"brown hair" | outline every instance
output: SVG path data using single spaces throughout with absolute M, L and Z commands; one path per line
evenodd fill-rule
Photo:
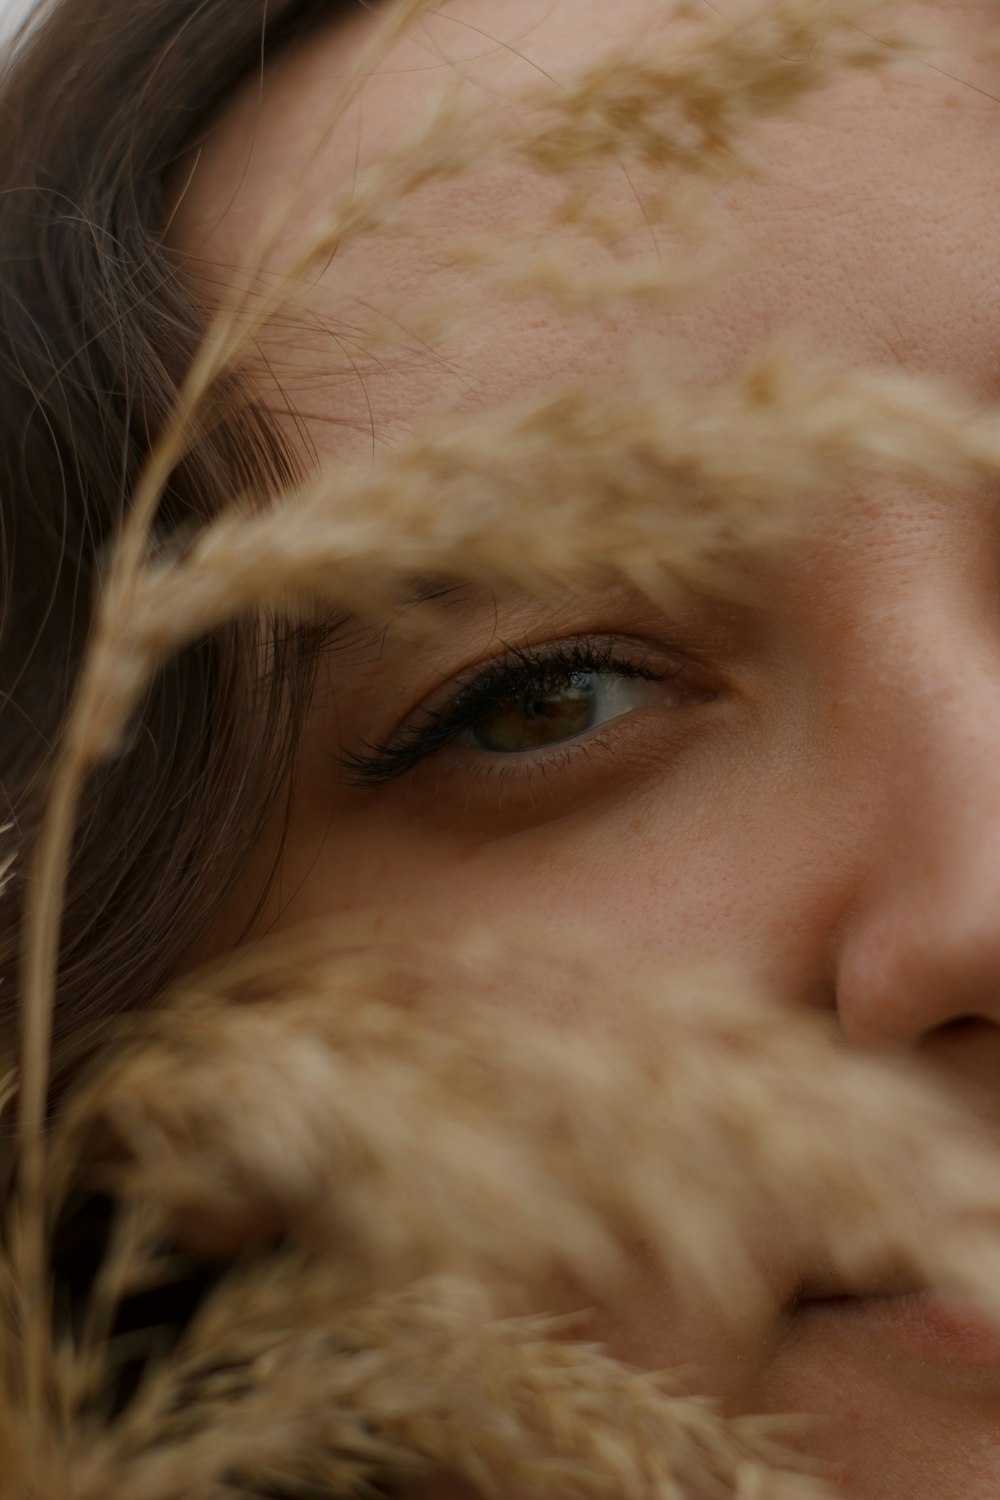
M 4 1033 L 11 1036 L 17 1016 L 17 951 L 24 887 L 58 737 L 80 665 L 103 561 L 127 513 L 134 487 L 206 325 L 164 236 L 167 214 L 166 175 L 228 90 L 271 50 L 332 10 L 331 0 L 59 0 L 40 7 L 18 36 L 0 71 L 0 522 L 3 601 L 0 662 L 5 725 L 0 750 L 0 857 L 16 856 L 2 900 L 0 976 Z M 261 673 L 258 629 L 243 621 L 196 643 L 161 671 L 119 756 L 92 774 L 82 804 L 67 888 L 54 1033 L 56 1082 L 114 1015 L 150 1003 L 244 865 L 290 767 L 295 724 L 315 656 L 316 632 L 283 628 Z M 176 537 L 208 517 L 237 489 L 265 496 L 293 476 L 294 465 L 262 403 L 233 381 L 219 391 L 214 426 L 203 426 L 162 496 L 158 535 Z

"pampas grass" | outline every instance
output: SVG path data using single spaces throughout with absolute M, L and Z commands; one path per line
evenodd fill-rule
M 824 1022 L 735 996 L 732 977 L 635 975 L 625 990 L 599 949 L 483 931 L 445 944 L 378 918 L 379 946 L 364 922 L 283 940 L 189 982 L 72 1101 L 52 1146 L 48 1219 L 57 1223 L 73 1193 L 109 1194 L 120 1213 L 80 1329 L 48 1351 L 44 1385 L 61 1402 L 61 1419 L 36 1457 L 35 1484 L 71 1499 L 253 1493 L 263 1481 L 345 1494 L 376 1475 L 447 1472 L 488 1495 L 518 1493 L 810 1497 L 823 1488 L 792 1457 L 784 1424 L 724 1416 L 679 1377 L 634 1370 L 571 1337 L 587 1330 L 584 1313 L 548 1319 L 522 1309 L 566 1277 L 583 1298 L 628 1302 L 631 1243 L 649 1245 L 678 1299 L 703 1294 L 751 1348 L 808 1266 L 828 1265 L 844 1286 L 864 1287 L 894 1274 L 966 1291 L 991 1306 L 1000 1282 L 1000 1238 L 992 1156 L 959 1112 L 947 1109 L 917 1073 L 833 1049 Z M 111 1337 L 127 1298 L 184 1272 L 186 1254 L 232 1266 L 207 1293 L 174 1347 L 157 1350 L 157 1329 Z M 574 995 L 573 1028 L 524 1018 L 507 1030 L 497 996 L 509 994 L 530 961 L 537 997 Z M 115 1421 L 106 1412 L 122 1361 L 142 1358 L 144 1378 Z M 751 1252 L 764 1230 L 782 1246 L 783 1264 L 762 1281 Z M 627 1007 L 627 1027 L 599 1023 L 611 993 Z
M 896 9 L 853 1 L 779 0 L 740 30 L 693 6 L 643 54 L 614 57 L 562 92 L 536 94 L 504 130 L 471 128 L 453 88 L 407 148 L 371 170 L 297 244 L 275 293 L 243 277 L 216 319 L 151 460 L 108 574 L 58 764 L 29 892 L 18 1189 L 8 1212 L 0 1348 L 5 1397 L 0 1434 L 1 1500 L 212 1500 L 265 1493 L 351 1494 L 400 1477 L 443 1473 L 481 1493 L 805 1500 L 820 1486 L 781 1445 L 773 1421 L 725 1416 L 673 1376 L 633 1370 L 572 1336 L 587 1320 L 541 1312 L 566 1278 L 591 1302 L 628 1299 L 631 1248 L 643 1241 L 674 1288 L 705 1299 L 744 1337 L 790 1298 L 808 1267 L 827 1266 L 848 1287 L 896 1274 L 960 1289 L 991 1307 L 1000 1289 L 1000 1227 L 987 1148 L 915 1073 L 839 1050 L 821 1020 L 776 1012 L 732 975 L 623 971 L 577 934 L 470 933 L 437 940 L 380 922 L 287 937 L 181 982 L 156 1015 L 117 1038 L 42 1133 L 60 906 L 80 789 L 90 768 L 117 748 L 151 675 L 172 652 L 241 612 L 295 613 L 320 601 L 371 618 L 396 604 L 412 580 L 439 574 L 552 591 L 600 568 L 658 595 L 673 581 L 716 577 L 732 555 L 782 544 L 864 472 L 957 485 L 998 478 L 998 417 L 925 380 L 835 368 L 788 344 L 764 350 L 731 380 L 711 388 L 671 385 L 638 361 L 627 397 L 579 382 L 472 418 L 432 414 L 362 478 L 332 465 L 266 506 L 246 495 L 164 560 L 146 542 L 162 492 L 225 372 L 246 367 L 253 337 L 300 306 L 306 274 L 361 233 L 388 232 L 425 187 L 506 158 L 527 162 L 566 185 L 559 217 L 608 240 L 609 227 L 586 207 L 594 174 L 623 158 L 673 175 L 677 221 L 699 201 L 680 190 L 752 169 L 743 149 L 757 121 L 788 110 L 839 74 L 918 57 L 924 39 L 902 21 L 876 38 L 859 29 Z M 514 234 L 492 247 L 467 240 L 457 253 L 500 265 L 506 282 L 569 309 L 615 298 L 678 300 L 696 280 L 682 256 L 588 284 Z M 68 1216 L 82 1200 L 113 1202 L 111 1225 L 78 1307 L 46 1269 Z M 136 1298 L 210 1263 L 214 1278 L 174 1330 L 122 1323 Z M 582 1023 L 569 1031 L 503 1009 L 528 971 L 533 993 L 573 999 Z M 398 7 L 330 108 L 338 119 L 364 71 L 424 6 Z M 762 1224 L 782 1240 L 786 1261 L 775 1284 L 757 1268 Z M 261 228 L 257 263 L 279 244 L 294 192 Z M 628 1026 L 600 1023 L 611 995 Z
M 117 600 L 118 620 L 107 619 L 92 654 L 96 689 L 75 722 L 83 753 L 92 760 L 113 750 L 148 678 L 170 651 L 255 605 L 276 608 L 298 599 L 321 600 L 373 620 L 402 603 L 408 582 L 438 574 L 546 593 L 609 569 L 656 595 L 677 579 L 704 583 L 723 556 L 788 537 L 803 526 L 807 507 L 862 470 L 920 481 L 970 483 L 1000 476 L 1000 419 L 925 381 L 901 375 L 836 370 L 783 346 L 758 355 L 732 382 L 666 392 L 656 371 L 636 369 L 623 394 L 569 384 L 558 393 L 482 414 L 425 421 L 417 435 L 394 446 L 370 478 L 324 473 L 258 516 L 241 503 L 202 532 L 176 561 L 147 568 Z
M 436 1278 L 344 1307 L 327 1267 L 286 1255 L 244 1274 L 235 1271 L 202 1310 L 172 1360 L 160 1362 L 118 1425 L 44 1465 L 49 1484 L 71 1500 L 95 1500 L 111 1493 L 125 1500 L 170 1500 L 178 1494 L 244 1495 L 267 1483 L 298 1494 L 359 1493 L 385 1470 L 419 1477 L 441 1470 L 497 1497 L 510 1483 L 539 1494 L 714 1497 L 734 1493 L 818 1500 L 823 1488 L 805 1476 L 781 1471 L 780 1423 L 722 1420 L 708 1404 L 674 1395 L 669 1378 L 627 1368 L 588 1345 L 563 1341 L 568 1319 L 500 1317 L 483 1287 L 454 1278 Z
M 273 943 L 173 996 L 130 1051 L 71 1105 L 53 1152 L 53 1180 L 73 1180 L 93 1157 L 104 1162 L 102 1186 L 124 1201 L 150 1206 L 208 1251 L 288 1237 L 328 1256 L 368 1291 L 443 1271 L 514 1279 L 569 1271 L 596 1294 L 629 1296 L 627 1239 L 646 1239 L 683 1296 L 707 1292 L 727 1319 L 752 1318 L 771 1295 L 748 1253 L 765 1224 L 780 1236 L 790 1268 L 821 1258 L 850 1285 L 862 1285 L 890 1269 L 930 1282 L 944 1278 L 983 1298 L 1000 1284 L 1000 1214 L 992 1155 L 966 1122 L 903 1067 L 831 1048 L 828 1022 L 778 1011 L 728 972 L 682 974 L 611 966 L 601 947 L 582 937 L 492 930 L 432 941 L 404 918 L 379 917 Z M 533 1008 L 573 1000 L 560 1025 L 519 1014 L 516 1027 L 505 1026 L 500 1003 L 529 971 Z M 927 1193 L 937 1201 L 945 1224 L 929 1242 L 925 1237 Z M 628 1027 L 600 1022 L 612 996 Z M 724 1203 L 729 1233 L 711 1234 Z M 904 1161 L 910 1190 L 895 1192 Z

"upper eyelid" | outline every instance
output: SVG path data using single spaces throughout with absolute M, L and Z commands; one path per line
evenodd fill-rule
M 555 660 L 559 652 L 592 644 L 598 649 L 606 647 L 612 652 L 617 648 L 623 654 L 629 651 L 645 651 L 652 656 L 658 652 L 665 656 L 676 657 L 680 665 L 687 661 L 696 665 L 696 659 L 689 649 L 673 642 L 660 642 L 657 646 L 621 632 L 578 632 L 537 642 L 526 641 L 514 642 L 499 641 L 502 649 L 470 663 L 444 680 L 435 691 L 424 695 L 424 700 L 447 687 L 455 686 L 445 702 L 454 701 L 467 688 L 492 669 L 502 670 L 504 665 L 512 666 L 535 653 L 539 667 L 544 666 L 546 654 Z M 418 703 L 404 718 L 409 718 L 420 709 Z
M 534 645 L 508 646 L 504 651 L 466 668 L 443 684 L 454 689 L 440 704 L 425 708 L 428 727 L 461 708 L 479 685 L 498 681 L 506 673 L 511 675 L 521 666 L 541 672 L 549 665 L 557 671 L 560 666 L 560 652 L 564 656 L 575 648 L 595 647 L 594 654 L 603 649 L 607 651 L 608 659 L 602 664 L 605 670 L 612 671 L 617 645 L 622 656 L 626 650 L 640 648 L 640 643 L 633 638 L 610 633 L 570 636 Z M 683 670 L 684 660 L 675 648 L 667 648 L 668 655 L 678 657 L 678 670 Z M 422 705 L 417 705 L 402 719 L 404 725 L 420 712 Z M 599 666 L 580 669 L 599 670 Z M 565 670 L 571 669 L 567 662 Z

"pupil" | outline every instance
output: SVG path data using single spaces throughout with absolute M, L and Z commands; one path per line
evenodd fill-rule
M 478 720 L 472 733 L 480 748 L 502 753 L 515 753 L 573 738 L 589 729 L 593 723 L 595 694 L 591 674 L 579 673 L 571 682 L 548 693 L 529 692 L 504 700 Z

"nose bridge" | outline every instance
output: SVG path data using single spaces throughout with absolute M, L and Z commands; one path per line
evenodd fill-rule
M 953 1020 L 977 1017 L 1000 1022 L 1000 641 L 985 640 L 982 632 L 956 622 L 954 607 L 946 615 L 924 612 L 919 623 L 902 620 L 884 632 L 878 658 L 869 665 L 864 698 L 869 708 L 863 730 L 875 776 L 880 784 L 868 876 L 855 909 L 845 926 L 838 967 L 838 1005 L 844 1029 L 856 1040 L 873 1043 L 914 1041 Z
M 1000 815 L 1000 638 L 992 645 L 970 630 L 957 629 L 953 620 L 938 623 L 929 618 L 882 666 L 882 689 L 872 715 L 878 750 L 889 774 L 892 810 L 904 841 L 932 846 L 966 834 L 974 840 L 990 833 L 990 813 Z

